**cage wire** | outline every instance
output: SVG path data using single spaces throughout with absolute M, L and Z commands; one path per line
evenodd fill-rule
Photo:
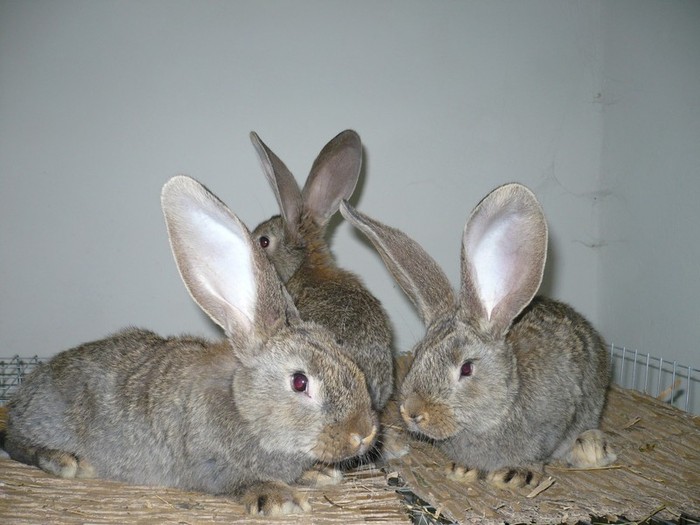
M 24 377 L 45 360 L 36 356 L 27 358 L 16 356 L 9 358 L 0 358 L 0 406 L 5 405 L 12 396 L 21 383 Z
M 633 389 L 654 397 L 682 410 L 696 415 L 700 414 L 700 370 L 674 361 L 654 356 L 611 343 L 608 347 L 612 368 L 612 381 L 623 388 Z M 35 356 L 31 357 L 14 356 L 9 358 L 0 358 L 0 406 L 5 405 L 21 383 L 23 378 L 46 359 Z
M 696 415 L 700 414 L 700 371 L 696 368 L 673 361 L 616 345 L 611 342 L 609 349 L 612 368 L 612 378 L 614 383 L 624 388 L 637 390 L 667 403 L 677 408 Z

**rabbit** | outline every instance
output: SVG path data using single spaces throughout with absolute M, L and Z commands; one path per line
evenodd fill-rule
M 11 401 L 5 446 L 11 457 L 65 478 L 105 478 L 136 484 L 167 486 L 235 497 L 252 513 L 274 514 L 309 510 L 309 504 L 299 491 L 289 486 L 316 462 L 336 462 L 365 453 L 373 444 L 378 427 L 363 373 L 339 348 L 332 333 L 319 325 L 302 320 L 272 266 L 243 223 L 227 207 L 199 183 L 186 176 L 176 176 L 165 184 L 161 198 L 171 246 L 181 276 L 195 302 L 226 332 L 226 340 L 215 342 L 189 336 L 164 338 L 146 330 L 132 328 L 60 353 L 28 376 Z
M 299 189 L 294 177 L 281 160 L 252 131 L 251 139 L 258 153 L 266 176 L 276 196 L 281 214 L 273 217 L 257 226 L 252 233 L 274 265 L 292 297 L 303 319 L 316 322 L 330 329 L 336 336 L 339 344 L 364 372 L 375 409 L 379 411 L 385 406 L 393 390 L 393 364 L 392 333 L 388 317 L 379 301 L 369 292 L 358 277 L 336 265 L 325 238 L 328 221 L 337 212 L 340 201 L 351 196 L 358 180 L 362 159 L 362 149 L 359 136 L 353 130 L 346 130 L 335 137 L 324 147 L 315 160 L 303 189 Z
M 437 263 L 414 241 L 399 230 L 383 225 L 356 210 L 345 200 L 340 206 L 341 213 L 373 243 L 392 275 L 417 308 L 420 317 L 427 328 L 425 336 L 414 348 L 414 360 L 399 390 L 400 413 L 407 430 L 432 441 L 453 463 L 448 469 L 449 476 L 465 480 L 484 479 L 497 486 L 516 490 L 529 489 L 541 482 L 544 464 L 557 459 L 578 467 L 605 466 L 616 459 L 598 426 L 611 376 L 604 341 L 587 320 L 567 305 L 544 297 L 534 297 L 541 283 L 547 251 L 547 226 L 541 206 L 528 188 L 516 183 L 499 186 L 479 203 L 464 226 L 461 255 L 461 288 L 457 295 Z

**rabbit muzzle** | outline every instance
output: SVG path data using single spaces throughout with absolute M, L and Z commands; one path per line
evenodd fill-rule
M 412 432 L 424 435 L 429 438 L 436 440 L 442 440 L 450 437 L 457 433 L 459 429 L 455 423 L 452 411 L 446 404 L 431 402 L 416 395 L 408 395 L 400 405 L 400 413 L 408 430 Z
M 330 424 L 325 427 L 319 437 L 317 443 L 312 449 L 312 453 L 319 462 L 334 463 L 365 454 L 373 445 L 377 437 L 379 427 L 376 416 L 358 415 L 349 420 Z

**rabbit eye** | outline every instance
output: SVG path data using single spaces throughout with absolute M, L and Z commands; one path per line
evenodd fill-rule
M 300 372 L 298 372 L 292 375 L 291 385 L 294 391 L 301 393 L 306 392 L 308 388 L 308 379 L 306 375 Z
M 460 369 L 460 377 L 467 377 L 472 375 L 473 371 L 473 364 L 471 361 L 467 361 L 462 364 L 462 365 Z
M 270 242 L 269 238 L 265 236 L 261 236 L 259 239 L 259 243 L 262 248 L 266 248 L 269 246 Z

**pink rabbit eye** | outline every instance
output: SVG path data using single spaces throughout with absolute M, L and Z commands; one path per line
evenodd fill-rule
M 269 238 L 265 236 L 261 236 L 259 239 L 259 243 L 262 248 L 266 248 L 269 246 L 270 242 Z
M 307 391 L 308 385 L 308 378 L 303 373 L 297 372 L 292 377 L 291 384 L 294 391 L 302 393 Z
M 473 371 L 473 364 L 471 361 L 467 361 L 462 364 L 462 365 L 460 369 L 460 377 L 467 377 L 472 375 Z

